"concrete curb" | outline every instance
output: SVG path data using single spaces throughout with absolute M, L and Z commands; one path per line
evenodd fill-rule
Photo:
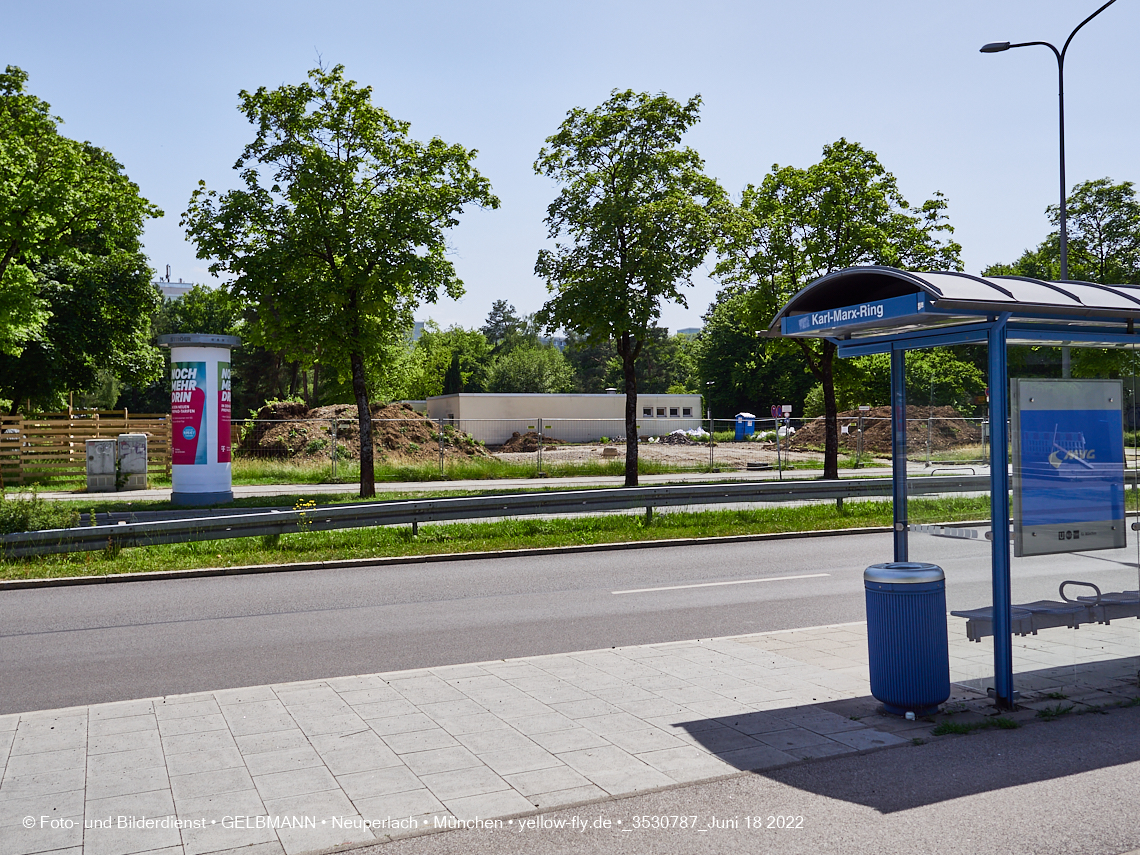
M 89 576 L 10 580 L 0 581 L 0 591 L 36 588 L 46 588 L 128 582 L 155 581 L 269 573 L 417 564 L 437 562 L 583 553 L 727 543 L 767 541 L 843 535 L 860 535 L 892 532 L 892 527 L 866 527 L 860 528 L 713 537 L 657 540 L 528 549 L 336 560 L 289 564 L 254 565 Z

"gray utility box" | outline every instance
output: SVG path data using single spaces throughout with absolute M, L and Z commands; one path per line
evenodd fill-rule
M 120 479 L 119 490 L 134 490 L 145 489 L 147 485 L 147 435 L 140 433 L 125 433 L 118 436 L 118 459 Z
M 106 439 L 89 439 L 85 441 L 86 459 L 87 491 L 92 492 L 116 492 L 117 458 L 117 440 L 108 438 Z

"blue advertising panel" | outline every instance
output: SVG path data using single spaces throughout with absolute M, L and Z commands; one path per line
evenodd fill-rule
M 1015 556 L 1025 556 L 1124 547 L 1126 538 L 1124 498 L 1124 454 L 1121 381 L 1117 380 L 1016 380 L 1011 380 Z
M 817 335 L 822 332 L 841 328 L 847 330 L 881 326 L 887 320 L 894 326 L 922 315 L 926 310 L 926 298 L 924 292 L 843 307 L 828 309 L 785 317 L 781 321 L 781 331 L 784 336 L 795 336 L 808 334 Z

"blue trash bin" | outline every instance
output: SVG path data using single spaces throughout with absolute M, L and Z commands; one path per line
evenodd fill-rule
M 900 716 L 910 711 L 919 716 L 933 713 L 950 695 L 948 644 L 946 610 L 945 575 L 940 566 L 924 563 L 900 562 L 872 565 L 864 572 L 871 692 L 887 711 Z
M 746 437 L 754 435 L 755 425 L 755 415 L 750 413 L 738 413 L 735 417 L 735 441 L 744 441 Z

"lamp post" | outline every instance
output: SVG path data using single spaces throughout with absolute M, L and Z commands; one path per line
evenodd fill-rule
M 1060 277 L 1062 281 L 1068 280 L 1067 201 L 1065 166 L 1064 101 L 1063 73 L 1065 56 L 1070 43 L 1079 30 L 1117 0 L 1109 0 L 1086 18 L 1071 32 L 1060 51 L 1053 44 L 1042 41 L 1034 41 L 1022 43 L 998 42 L 988 43 L 979 50 L 983 53 L 998 53 L 1014 48 L 1037 45 L 1045 46 L 1052 50 L 1057 60 L 1059 96 L 1059 146 L 1060 180 Z M 1069 378 L 1069 348 L 1062 347 L 1062 375 Z

